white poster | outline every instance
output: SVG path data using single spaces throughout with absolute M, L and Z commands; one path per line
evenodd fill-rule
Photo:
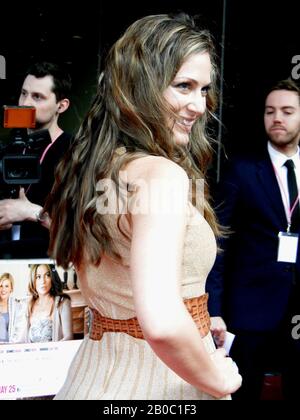
M 0 400 L 55 395 L 61 388 L 66 378 L 69 367 L 82 341 L 83 340 L 71 340 L 73 341 L 20 344 L 11 345 L 9 344 L 0 346 Z
M 59 267 L 51 260 L 0 260 L 0 301 L 1 305 L 0 318 L 0 399 L 11 399 L 53 396 L 60 390 L 67 376 L 69 367 L 84 337 L 86 321 L 85 316 L 86 305 L 81 293 L 74 269 L 66 271 Z M 46 301 L 52 303 L 48 306 L 46 311 L 39 312 L 37 303 Z M 63 311 L 65 316 L 61 317 L 58 301 L 61 296 L 63 303 L 68 302 Z M 55 328 L 66 335 L 56 338 Z M 47 333 L 50 327 L 51 335 Z M 33 308 L 37 308 L 34 313 Z

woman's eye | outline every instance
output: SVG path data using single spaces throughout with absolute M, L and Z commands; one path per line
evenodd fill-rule
M 186 90 L 190 89 L 191 85 L 190 87 L 190 83 L 184 82 L 176 84 L 176 87 L 182 90 Z
M 207 96 L 209 91 L 211 88 L 210 86 L 207 86 L 201 89 L 202 96 Z

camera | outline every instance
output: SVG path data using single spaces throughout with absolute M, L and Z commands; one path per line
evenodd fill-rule
M 41 130 L 28 134 L 28 130 L 35 128 L 36 122 L 36 111 L 34 107 L 22 106 L 3 106 L 3 127 L 7 129 L 11 129 L 8 143 L 0 141 L 0 199 L 9 198 L 16 198 L 18 195 L 19 187 L 39 183 L 41 176 L 41 168 L 40 161 L 43 150 L 51 143 L 51 139 L 48 130 Z

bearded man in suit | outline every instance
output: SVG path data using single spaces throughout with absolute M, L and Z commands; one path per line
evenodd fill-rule
M 279 82 L 267 94 L 265 104 L 264 123 L 269 142 L 262 155 L 246 158 L 239 158 L 230 163 L 227 172 L 219 185 L 216 209 L 221 225 L 229 227 L 231 233 L 220 244 L 223 251 L 218 257 L 207 283 L 207 290 L 210 294 L 209 311 L 212 318 L 212 332 L 219 346 L 223 345 L 226 328 L 236 334 L 230 355 L 236 361 L 243 379 L 243 385 L 234 397 L 238 399 L 251 400 L 260 399 L 264 375 L 271 367 L 282 373 L 283 394 L 286 399 L 297 399 L 300 380 L 300 341 L 295 334 L 295 321 L 300 313 L 300 249 L 298 245 L 300 230 L 300 210 L 299 203 L 300 181 L 300 158 L 299 154 L 300 126 L 300 89 L 294 81 L 289 79 Z

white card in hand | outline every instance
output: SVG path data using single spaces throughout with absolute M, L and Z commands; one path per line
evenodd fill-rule
M 229 355 L 231 347 L 232 347 L 233 342 L 235 338 L 235 335 L 227 331 L 225 333 L 225 339 L 223 347 L 226 351 L 226 354 Z

